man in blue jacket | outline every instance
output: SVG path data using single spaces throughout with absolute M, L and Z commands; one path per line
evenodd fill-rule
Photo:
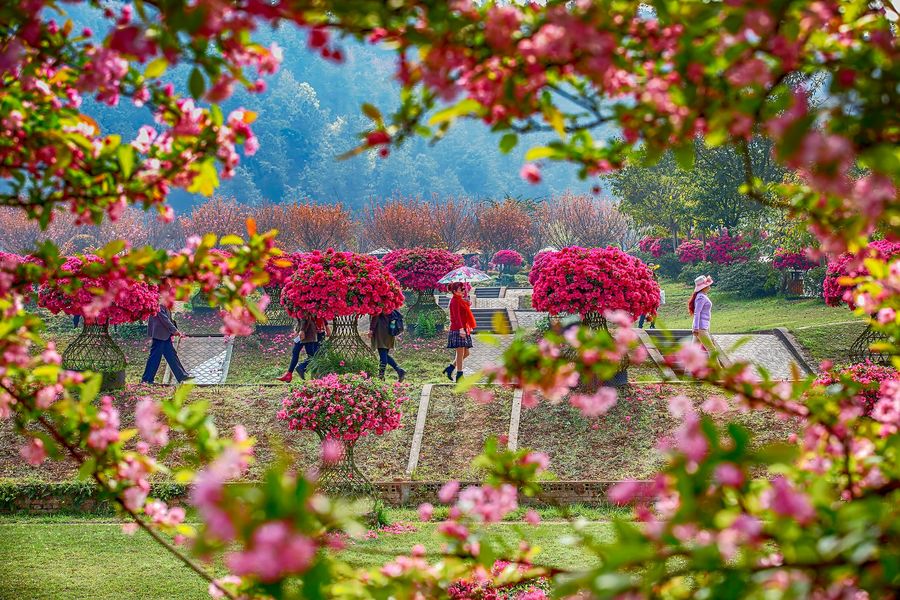
M 148 320 L 148 335 L 152 340 L 150 352 L 142 379 L 143 383 L 149 384 L 153 383 L 162 358 L 165 358 L 176 379 L 179 383 L 191 378 L 182 365 L 178 357 L 172 340 L 173 336 L 186 337 L 177 328 L 170 311 L 166 306 L 160 304 L 158 313 Z

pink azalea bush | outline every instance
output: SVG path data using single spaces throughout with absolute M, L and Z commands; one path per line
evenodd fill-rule
M 853 398 L 858 402 L 864 416 L 870 416 L 876 404 L 881 397 L 885 395 L 887 382 L 900 382 L 900 373 L 894 368 L 868 362 L 858 363 L 840 370 L 831 370 L 821 375 L 816 379 L 815 384 L 827 387 L 837 384 L 851 387 L 857 391 Z
M 295 273 L 285 285 L 281 297 L 281 303 L 292 316 L 311 315 L 328 320 L 341 316 L 371 314 L 394 310 L 402 306 L 404 300 L 399 282 L 379 260 L 371 256 L 330 249 L 324 252 L 316 251 L 302 255 L 299 259 Z
M 852 309 L 856 308 L 858 298 L 853 297 L 854 286 L 841 283 L 841 278 L 852 278 L 868 276 L 869 272 L 862 261 L 867 257 L 871 257 L 886 260 L 900 253 L 900 243 L 886 240 L 880 240 L 869 243 L 865 250 L 857 254 L 845 253 L 828 263 L 823 284 L 823 293 L 826 304 L 830 306 L 837 306 L 844 302 Z M 862 299 L 867 299 L 863 295 Z
M 542 259 L 536 279 L 532 301 L 534 307 L 552 314 L 565 313 L 584 315 L 588 313 L 622 310 L 633 315 L 656 314 L 660 299 L 660 289 L 648 266 L 639 259 L 613 247 L 588 249 L 570 246 Z
M 38 293 L 38 304 L 56 314 L 62 313 L 82 316 L 89 322 L 112 325 L 145 320 L 158 312 L 159 292 L 157 287 L 130 279 L 122 271 L 111 271 L 101 277 L 93 276 L 90 269 L 90 264 L 104 262 L 98 256 L 89 255 L 82 257 L 70 257 L 64 262 L 63 271 L 71 276 L 59 277 L 55 282 L 42 284 Z M 71 290 L 71 286 L 76 282 L 81 286 Z
M 292 431 L 314 431 L 326 440 L 337 440 L 352 442 L 371 433 L 381 435 L 400 427 L 402 414 L 398 408 L 408 399 L 405 385 L 397 383 L 390 385 L 378 380 L 371 379 L 364 374 L 329 374 L 319 379 L 311 380 L 282 400 L 282 408 L 277 414 L 278 419 L 286 421 Z
M 528 276 L 529 282 L 533 287 L 535 285 L 539 276 L 540 270 L 546 259 L 555 252 L 551 250 L 542 250 L 536 254 L 532 262 L 531 269 Z
M 445 249 L 417 247 L 417 248 L 392 250 L 384 257 L 382 262 L 398 281 L 402 288 L 422 292 L 438 289 L 442 291 L 445 287 L 438 284 L 438 280 L 451 271 L 462 266 L 464 261 L 460 255 L 452 253 Z
M 751 246 L 750 242 L 743 239 L 741 235 L 732 236 L 726 231 L 718 235 L 708 238 L 706 245 L 706 260 L 713 263 L 723 265 L 728 265 L 740 262 L 745 262 L 749 259 L 748 252 Z
M 779 247 L 775 252 L 773 258 L 773 266 L 775 269 L 782 270 L 790 269 L 795 270 L 809 270 L 817 266 L 817 262 L 812 260 L 803 252 L 793 252 Z
M 507 249 L 497 251 L 494 255 L 491 262 L 502 267 L 518 267 L 522 265 L 524 261 L 523 256 L 515 250 Z
M 679 262 L 692 264 L 706 260 L 706 252 L 704 244 L 701 240 L 686 240 L 679 245 L 676 251 Z
M 269 286 L 282 286 L 288 281 L 295 271 L 298 263 L 303 253 L 286 253 L 279 256 L 273 257 L 268 260 L 265 265 L 265 270 L 269 276 Z

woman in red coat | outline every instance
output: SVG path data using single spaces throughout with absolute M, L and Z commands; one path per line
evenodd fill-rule
M 456 350 L 455 363 L 451 363 L 443 372 L 452 382 L 454 369 L 456 370 L 456 382 L 463 376 L 463 362 L 470 354 L 469 350 L 473 344 L 471 335 L 476 326 L 476 322 L 468 301 L 465 297 L 465 283 L 453 283 L 449 288 L 452 294 L 449 306 L 450 314 L 450 328 L 448 336 L 448 347 Z

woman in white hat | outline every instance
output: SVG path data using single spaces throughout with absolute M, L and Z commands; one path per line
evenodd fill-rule
M 695 341 L 703 345 L 710 352 L 712 345 L 709 331 L 711 316 L 712 303 L 707 294 L 713 282 L 711 277 L 705 275 L 701 275 L 695 278 L 695 286 L 694 291 L 688 303 L 689 312 L 693 317 L 692 333 Z

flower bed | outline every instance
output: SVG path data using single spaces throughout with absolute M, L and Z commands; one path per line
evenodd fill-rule
M 854 398 L 861 408 L 863 416 L 870 416 L 876 403 L 880 396 L 879 392 L 885 386 L 886 382 L 900 380 L 900 375 L 895 368 L 866 362 L 856 364 L 840 370 L 832 370 L 819 376 L 816 380 L 816 384 L 827 387 L 838 384 L 856 391 Z

